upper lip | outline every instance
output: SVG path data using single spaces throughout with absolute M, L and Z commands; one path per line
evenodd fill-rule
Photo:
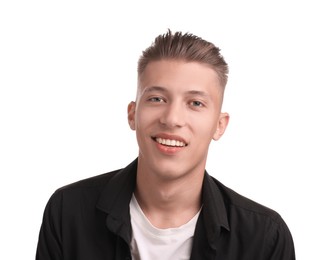
M 182 142 L 186 145 L 188 145 L 188 143 L 183 137 L 176 135 L 164 133 L 161 133 L 157 134 L 151 137 L 154 139 L 159 138 L 165 139 L 174 140 Z

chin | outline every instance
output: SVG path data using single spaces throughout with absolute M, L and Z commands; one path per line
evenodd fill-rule
M 156 175 L 162 179 L 167 180 L 174 180 L 179 178 L 185 176 L 188 171 L 184 169 L 185 168 L 179 165 L 178 162 L 169 162 L 169 161 L 161 163 L 158 161 L 156 165 L 154 165 L 154 169 L 153 171 Z

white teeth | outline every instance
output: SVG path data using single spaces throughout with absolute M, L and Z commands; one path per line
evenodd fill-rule
M 184 147 L 185 145 L 185 143 L 180 141 L 167 139 L 159 138 L 160 137 L 156 138 L 156 141 L 161 144 L 169 146 L 173 146 Z

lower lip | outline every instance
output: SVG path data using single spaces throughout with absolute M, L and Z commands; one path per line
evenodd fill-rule
M 176 146 L 177 147 L 170 146 L 166 146 L 159 143 L 155 142 L 157 147 L 159 150 L 160 151 L 165 154 L 169 155 L 173 155 L 181 151 L 184 147 L 180 147 Z

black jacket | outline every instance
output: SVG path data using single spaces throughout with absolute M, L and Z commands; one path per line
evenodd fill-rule
M 83 180 L 59 189 L 52 195 L 46 207 L 40 232 L 36 256 L 36 260 L 97 260 L 132 259 L 129 247 L 131 239 L 131 229 L 129 209 L 129 203 L 135 187 L 136 179 L 137 159 L 126 168 Z M 202 195 L 203 207 L 196 226 L 191 255 L 191 259 L 198 260 L 216 259 L 221 260 L 290 260 L 295 259 L 294 247 L 291 235 L 287 226 L 280 216 L 275 212 L 248 199 L 241 196 L 223 185 L 205 172 Z

